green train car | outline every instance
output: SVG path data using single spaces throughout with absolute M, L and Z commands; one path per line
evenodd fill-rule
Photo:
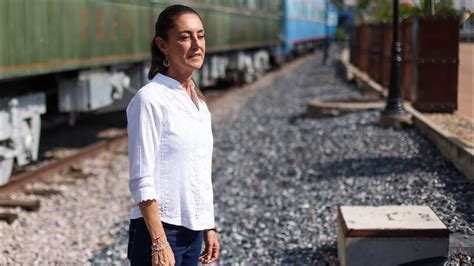
M 135 91 L 147 82 L 146 75 L 149 65 L 150 45 L 154 32 L 154 23 L 159 13 L 168 5 L 179 3 L 194 7 L 201 15 L 206 31 L 207 55 L 202 69 L 193 77 L 202 87 L 211 86 L 220 80 L 231 78 L 244 82 L 252 81 L 269 69 L 272 58 L 277 58 L 281 44 L 282 0 L 197 0 L 179 1 L 157 0 L 0 0 L 0 125 L 0 185 L 7 183 L 14 164 L 21 166 L 37 159 L 41 126 L 40 116 L 47 112 L 69 113 L 71 123 L 79 113 L 101 110 L 114 105 L 123 108 Z
M 103 66 L 115 64 L 145 61 L 149 58 L 149 45 L 154 33 L 154 22 L 163 8 L 178 1 L 118 0 L 0 0 L 0 29 L 2 56 L 0 60 L 0 80 L 35 75 Z M 195 8 L 201 14 L 207 33 L 208 52 L 213 53 L 274 45 L 279 44 L 280 23 L 281 15 L 278 1 L 241 1 L 237 0 L 215 1 L 198 0 L 196 1 L 179 1 Z M 249 2 L 255 2 L 254 6 L 249 6 Z

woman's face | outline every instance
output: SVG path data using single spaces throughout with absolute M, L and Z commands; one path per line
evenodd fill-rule
M 168 40 L 165 41 L 158 36 L 156 41 L 159 48 L 166 54 L 167 54 L 170 61 L 170 70 L 181 72 L 193 71 L 198 69 L 203 65 L 205 54 L 205 32 L 201 20 L 197 15 L 189 13 L 190 14 L 183 14 L 176 19 L 174 28 L 170 29 L 168 33 Z

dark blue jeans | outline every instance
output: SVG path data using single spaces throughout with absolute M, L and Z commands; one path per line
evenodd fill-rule
M 166 223 L 162 223 L 169 243 L 173 251 L 176 263 L 176 266 L 182 265 L 185 266 L 198 265 L 203 239 L 203 231 L 194 231 L 181 226 L 172 225 Z M 152 243 L 150 235 L 143 218 L 139 218 L 130 220 L 128 251 L 128 258 L 130 261 L 132 266 L 144 266 L 152 264 L 151 257 L 151 247 Z

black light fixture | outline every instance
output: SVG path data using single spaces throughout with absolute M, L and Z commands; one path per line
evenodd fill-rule
M 399 39 L 399 0 L 393 0 L 393 27 L 392 25 L 393 33 L 393 38 L 391 56 L 391 72 L 389 90 L 387 101 L 385 109 L 382 113 L 381 122 L 387 125 L 400 125 L 400 120 L 405 121 L 407 117 L 407 113 L 404 108 L 400 83 L 401 53 L 401 45 Z
M 323 52 L 323 64 L 326 64 L 328 60 L 329 54 L 330 41 L 329 38 L 329 28 L 328 24 L 329 10 L 329 0 L 326 0 L 325 3 L 325 15 L 324 17 L 325 21 L 324 25 L 325 29 L 325 35 Z

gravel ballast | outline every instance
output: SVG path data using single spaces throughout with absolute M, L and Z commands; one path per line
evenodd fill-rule
M 353 98 L 361 97 L 355 88 L 337 79 L 331 66 L 321 66 L 319 56 L 309 56 L 289 71 L 282 71 L 263 89 L 257 91 L 245 104 L 226 119 L 221 119 L 213 124 L 214 141 L 213 170 L 216 216 L 222 249 L 219 263 L 223 265 L 308 265 L 337 263 L 336 234 L 337 205 L 429 205 L 454 234 L 474 235 L 473 187 L 435 147 L 415 129 L 398 130 L 378 127 L 379 111 L 363 111 L 330 118 L 310 119 L 304 117 L 307 101 L 314 99 Z M 64 187 L 64 194 L 42 199 L 42 207 L 38 213 L 21 213 L 20 218 L 12 226 L 0 222 L 2 262 L 63 262 L 124 264 L 127 245 L 128 213 L 131 203 L 128 189 L 126 148 L 117 147 L 118 152 L 85 163 L 89 168 L 83 172 L 94 172 L 95 177 L 83 180 L 79 185 Z
M 304 118 L 306 104 L 309 99 L 354 98 L 359 96 L 355 88 L 334 78 L 332 68 L 319 65 L 317 58 L 311 58 L 295 71 L 277 79 L 272 88 L 254 96 L 235 120 L 222 122 L 214 126 L 216 168 L 214 172 L 217 208 L 217 221 L 220 226 L 223 248 L 221 261 L 224 265 L 228 263 L 240 262 L 244 264 L 286 264 L 305 265 L 317 262 L 335 264 L 337 260 L 336 239 L 337 205 L 430 205 L 452 233 L 474 234 L 473 217 L 473 188 L 449 161 L 445 160 L 436 148 L 414 128 L 401 131 L 378 127 L 379 111 L 367 111 L 348 114 L 338 117 L 314 120 Z
M 72 170 L 63 171 L 42 182 L 29 186 L 31 188 L 48 188 L 57 190 L 61 194 L 46 196 L 25 195 L 21 192 L 13 193 L 12 198 L 25 199 L 39 199 L 42 207 L 36 212 L 26 212 L 18 209 L 14 210 L 19 214 L 19 218 L 11 225 L 0 221 L 0 232 L 1 236 L 0 247 L 0 265 L 58 265 L 68 264 L 85 265 L 92 261 L 94 254 L 118 240 L 124 242 L 120 237 L 123 222 L 128 218 L 128 212 L 132 205 L 128 190 L 128 162 L 126 145 L 115 146 L 110 152 L 105 152 L 74 166 Z M 103 262 L 126 260 L 126 247 L 122 247 L 114 254 L 103 260 Z M 11 211 L 4 208 L 2 211 Z

